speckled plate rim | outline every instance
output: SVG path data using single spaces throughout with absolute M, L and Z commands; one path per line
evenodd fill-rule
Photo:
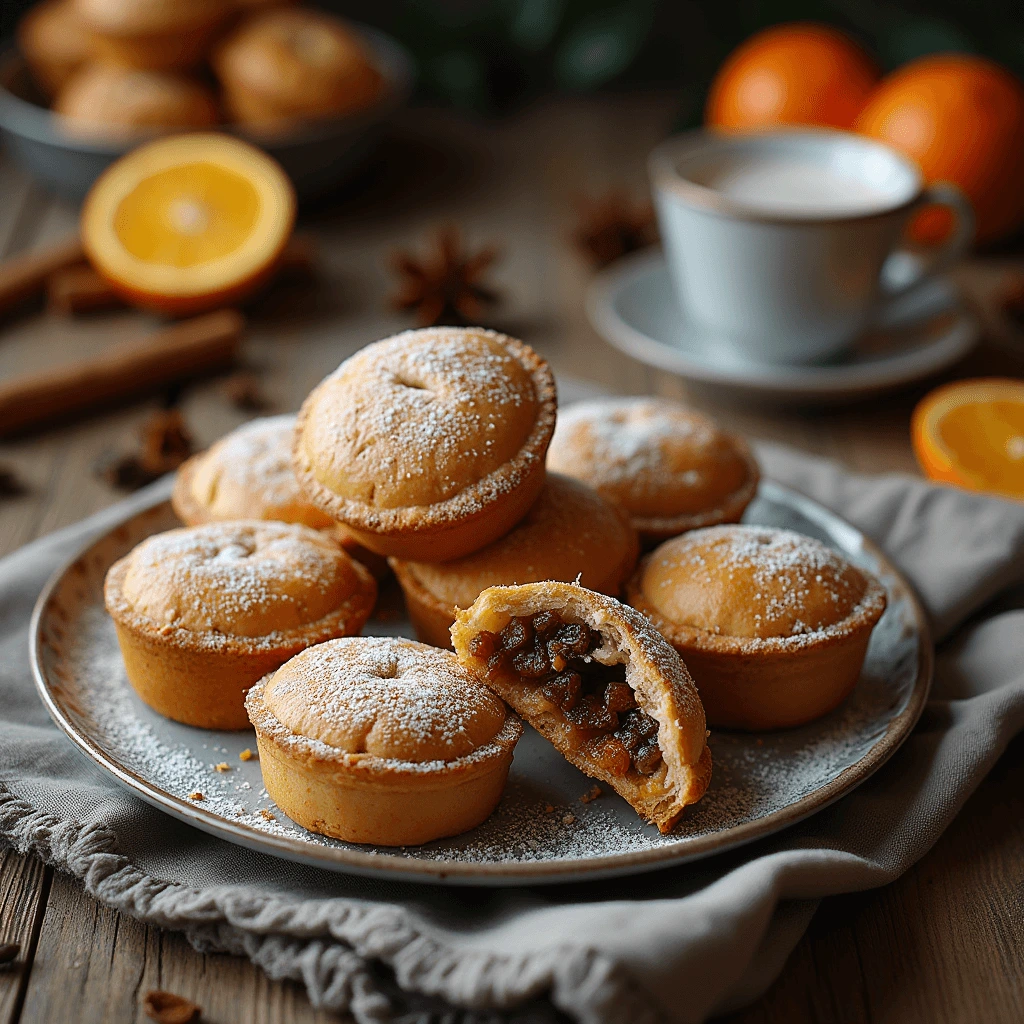
M 918 638 L 917 675 L 905 708 L 889 720 L 885 733 L 861 759 L 809 795 L 770 814 L 675 846 L 546 862 L 474 863 L 417 860 L 380 852 L 371 853 L 329 846 L 311 846 L 293 838 L 271 835 L 225 818 L 158 788 L 104 751 L 88 734 L 78 729 L 55 696 L 44 670 L 41 626 L 49 600 L 64 578 L 90 549 L 131 520 L 154 512 L 168 500 L 159 496 L 149 505 L 127 514 L 101 535 L 90 539 L 54 572 L 37 599 L 30 622 L 29 641 L 33 678 L 40 697 L 54 722 L 84 754 L 147 803 L 196 828 L 252 850 L 334 871 L 435 884 L 494 886 L 560 884 L 641 873 L 700 859 L 761 839 L 808 818 L 853 790 L 879 769 L 908 737 L 925 706 L 932 679 L 933 649 L 927 620 L 916 594 L 878 547 L 853 526 L 808 497 L 771 481 L 761 481 L 761 492 L 767 497 L 787 502 L 809 520 L 834 533 L 841 528 L 877 560 L 887 578 L 887 590 L 899 593 L 911 609 Z

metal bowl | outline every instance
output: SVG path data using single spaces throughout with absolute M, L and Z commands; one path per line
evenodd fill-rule
M 381 100 L 371 108 L 345 117 L 307 123 L 287 131 L 259 132 L 241 126 L 227 125 L 222 129 L 258 145 L 277 160 L 293 180 L 300 200 L 308 200 L 326 193 L 350 176 L 372 149 L 388 117 L 408 101 L 414 82 L 414 63 L 407 50 L 391 37 L 367 26 L 357 26 L 387 84 Z M 0 56 L 0 130 L 10 152 L 34 177 L 58 193 L 74 200 L 82 199 L 98 176 L 114 161 L 151 136 L 135 135 L 110 139 L 77 137 L 66 130 L 61 119 L 39 102 L 24 60 L 14 46 L 8 46 Z

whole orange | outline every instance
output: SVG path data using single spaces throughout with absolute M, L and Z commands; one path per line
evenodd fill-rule
M 918 163 L 927 181 L 948 180 L 958 185 L 972 202 L 976 218 L 976 240 L 983 243 L 1009 235 L 1024 223 L 1024 84 L 1006 69 L 984 58 L 965 54 L 944 54 L 914 60 L 884 78 L 856 121 L 857 129 L 904 152 Z M 938 241 L 949 232 L 950 214 L 945 210 L 924 211 L 911 230 L 914 239 L 924 242 Z
M 788 23 L 765 30 L 747 39 L 725 60 L 712 83 L 705 111 L 705 121 L 712 126 L 730 129 L 758 129 L 789 125 L 813 125 L 849 129 L 881 76 L 870 56 L 853 40 L 835 28 L 812 23 Z

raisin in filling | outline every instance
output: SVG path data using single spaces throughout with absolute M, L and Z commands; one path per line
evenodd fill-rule
M 631 687 L 625 681 L 625 666 L 606 666 L 588 657 L 601 643 L 600 633 L 583 624 L 566 622 L 555 612 L 545 611 L 529 617 L 512 618 L 500 632 L 481 631 L 470 640 L 469 653 L 487 664 L 487 674 L 491 679 L 500 672 L 515 672 L 523 682 L 536 684 L 550 703 L 560 710 L 578 738 L 586 743 L 590 755 L 610 773 L 621 777 L 633 769 L 644 775 L 652 775 L 663 761 L 657 741 L 658 723 L 637 706 Z

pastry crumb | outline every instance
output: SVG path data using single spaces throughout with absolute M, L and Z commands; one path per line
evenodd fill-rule
M 276 817 L 272 812 L 265 808 L 259 810 L 259 815 L 268 821 L 276 821 Z
M 239 757 L 240 761 L 246 762 L 252 760 L 256 757 L 255 753 L 251 749 L 247 748 L 240 752 Z
M 584 794 L 579 798 L 581 803 L 587 804 L 597 799 L 604 794 L 600 786 L 595 784 L 586 794 Z
M 555 809 L 553 805 L 549 804 L 545 804 L 544 811 L 547 815 L 553 813 Z
M 574 815 L 570 813 L 563 816 L 562 823 L 568 825 L 573 823 L 577 820 Z
M 189 799 L 197 802 L 202 801 L 206 798 L 201 791 L 196 790 L 189 794 Z
M 229 764 L 225 762 L 221 762 L 214 765 L 214 769 L 218 772 L 222 773 L 229 772 L 231 769 Z

